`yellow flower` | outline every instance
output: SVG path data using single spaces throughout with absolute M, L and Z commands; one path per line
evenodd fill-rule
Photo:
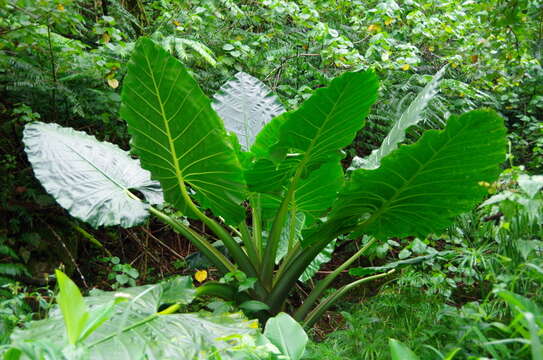
M 401 69 L 405 71 L 409 70 L 410 69 L 410 65 L 409 64 L 405 64 L 401 66 Z
M 389 19 L 385 20 L 384 24 L 388 26 L 389 25 L 393 23 L 394 21 L 395 20 L 391 18 L 387 18 Z
M 58 9 L 56 10 L 62 11 L 66 10 L 65 9 L 64 5 L 62 4 L 57 4 L 56 8 Z
M 195 274 L 194 276 L 196 280 L 200 283 L 201 283 L 207 279 L 208 274 L 206 270 L 198 270 Z
M 181 25 L 179 21 L 175 20 L 174 19 L 173 24 L 176 26 L 180 26 Z
M 371 24 L 373 25 L 368 26 L 367 30 L 370 32 L 375 32 L 380 31 L 380 26 L 376 24 Z

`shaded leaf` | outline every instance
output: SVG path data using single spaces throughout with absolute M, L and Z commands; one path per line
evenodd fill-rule
M 332 258 L 336 243 L 337 240 L 335 239 L 326 246 L 315 258 L 303 272 L 299 279 L 300 281 L 305 282 L 312 278 L 317 272 L 320 268 L 322 264 L 329 262 Z

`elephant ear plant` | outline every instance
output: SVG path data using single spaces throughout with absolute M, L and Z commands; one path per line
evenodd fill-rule
M 348 290 L 369 278 L 359 279 L 318 303 L 324 291 L 340 273 L 357 259 L 371 243 L 393 237 L 422 236 L 442 230 L 459 214 L 472 208 L 485 194 L 485 188 L 478 183 L 495 181 L 505 156 L 505 129 L 501 118 L 490 110 L 471 111 L 460 116 L 451 116 L 443 130 L 429 130 L 413 145 L 400 145 L 406 128 L 416 123 L 428 98 L 424 96 L 394 128 L 395 132 L 371 158 L 372 166 L 345 173 L 340 162 L 344 156 L 341 150 L 350 144 L 365 124 L 365 118 L 377 97 L 378 80 L 372 71 L 346 73 L 332 80 L 329 86 L 318 90 L 296 110 L 287 113 L 264 84 L 246 74 L 239 74 L 223 87 L 211 103 L 181 63 L 149 39 L 142 38 L 136 45 L 123 86 L 121 114 L 132 137 L 131 150 L 140 160 L 134 160 L 114 145 L 101 143 L 79 132 L 41 123 L 28 124 L 24 135 L 28 156 L 42 185 L 73 215 L 96 226 L 118 224 L 129 227 L 143 220 L 143 212 L 152 214 L 184 235 L 223 273 L 239 270 L 257 281 L 247 295 L 268 305 L 266 318 L 282 310 L 290 290 L 302 275 L 340 235 L 370 236 L 369 243 L 318 284 L 294 315 L 296 319 L 310 326 L 325 309 Z M 162 198 L 189 218 L 199 220 L 220 239 L 228 251 L 228 257 L 220 252 L 202 235 L 184 223 L 153 206 Z M 225 284 L 214 284 L 207 293 L 228 298 L 235 293 Z M 145 203 L 132 194 L 131 189 L 139 190 L 147 199 Z M 164 194 L 158 192 L 158 182 Z

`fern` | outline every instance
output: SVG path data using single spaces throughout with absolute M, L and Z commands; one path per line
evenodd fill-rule
M 15 250 L 5 243 L 6 240 L 0 239 L 0 285 L 8 283 L 13 282 L 13 278 L 16 278 L 22 276 L 30 276 L 30 272 L 28 270 L 26 266 L 18 262 L 20 259 Z

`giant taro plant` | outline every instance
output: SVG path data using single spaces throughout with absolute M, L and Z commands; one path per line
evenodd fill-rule
M 505 154 L 505 131 L 502 118 L 488 110 L 471 111 L 460 116 L 451 116 L 443 130 L 429 130 L 414 144 L 400 145 L 407 127 L 417 123 L 430 94 L 435 91 L 438 81 L 432 81 L 414 106 L 394 126 L 393 133 L 371 157 L 370 165 L 345 174 L 340 162 L 343 157 L 342 148 L 348 146 L 365 123 L 365 118 L 377 97 L 378 80 L 372 71 L 346 73 L 332 81 L 328 87 L 319 89 L 297 110 L 286 112 L 264 84 L 242 72 L 225 85 L 211 103 L 181 63 L 148 38 L 138 42 L 131 59 L 123 86 L 121 116 L 127 121 L 132 151 L 140 160 L 135 160 L 114 145 L 100 142 L 86 134 L 52 124 L 34 123 L 27 126 L 24 136 L 27 152 L 36 175 L 49 193 L 74 216 L 95 226 L 112 225 L 132 226 L 140 223 L 151 213 L 185 236 L 223 273 L 240 270 L 257 281 L 247 295 L 268 305 L 266 317 L 280 311 L 296 281 L 324 257 L 329 256 L 338 236 L 348 234 L 353 237 L 364 234 L 372 238 L 368 244 L 391 237 L 422 236 L 442 230 L 459 214 L 472 208 L 487 192 L 479 183 L 495 181 Z M 348 290 L 369 279 L 359 279 L 318 303 L 328 285 L 364 252 L 366 245 L 319 283 L 295 313 L 295 318 L 310 326 L 325 309 Z M 206 237 L 183 222 L 152 205 L 162 203 L 162 198 L 189 218 L 199 220 L 222 241 L 229 254 L 224 256 Z M 228 298 L 236 295 L 226 284 L 213 284 L 207 293 Z M 132 188 L 142 193 L 147 201 L 141 200 L 133 194 Z

